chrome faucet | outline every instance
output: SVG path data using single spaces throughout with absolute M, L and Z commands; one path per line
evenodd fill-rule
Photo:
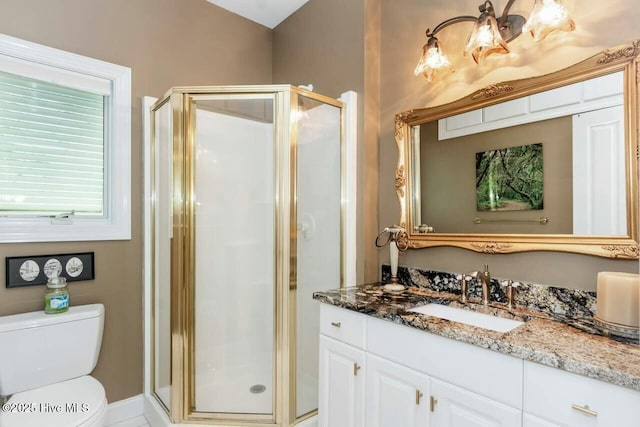
M 476 271 L 472 271 L 469 275 L 480 280 L 482 288 L 482 304 L 488 305 L 489 301 L 490 293 L 490 281 L 491 279 L 488 265 L 484 265 L 484 272 Z

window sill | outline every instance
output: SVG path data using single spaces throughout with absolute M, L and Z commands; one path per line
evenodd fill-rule
M 83 220 L 75 219 L 73 224 L 51 224 L 46 220 L 29 220 L 14 221 L 6 220 L 0 226 L 0 243 L 54 242 L 79 241 L 131 240 L 131 230 L 130 223 L 113 224 L 105 220 Z

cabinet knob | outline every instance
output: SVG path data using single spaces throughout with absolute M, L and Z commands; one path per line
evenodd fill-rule
M 416 405 L 420 405 L 421 398 L 424 396 L 422 392 L 421 391 L 416 389 L 416 397 L 415 402 L 416 400 Z
M 597 412 L 589 408 L 589 405 L 587 405 L 581 406 L 576 404 L 572 404 L 572 409 L 579 411 L 591 416 L 596 417 L 598 416 Z
M 430 395 L 430 410 L 431 412 L 435 412 L 436 406 L 438 402 L 436 398 L 432 395 L 431 397 Z
M 331 325 L 335 327 L 340 328 L 341 326 L 341 322 L 331 322 Z
M 358 371 L 362 368 L 356 363 L 354 363 L 353 373 L 355 377 L 356 375 L 357 377 Z

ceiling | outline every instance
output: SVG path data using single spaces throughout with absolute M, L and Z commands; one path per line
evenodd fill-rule
M 305 4 L 309 0 L 206 0 L 211 3 L 265 26 L 272 29 Z

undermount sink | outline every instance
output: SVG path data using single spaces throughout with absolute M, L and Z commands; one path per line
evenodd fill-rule
M 449 320 L 473 326 L 500 332 L 508 332 L 524 324 L 524 322 L 476 312 L 474 311 L 433 303 L 407 310 L 407 311 Z

